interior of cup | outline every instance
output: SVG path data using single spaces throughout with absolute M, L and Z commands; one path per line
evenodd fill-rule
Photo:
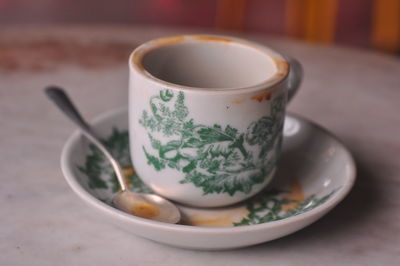
M 188 40 L 187 41 L 161 46 L 147 52 L 143 57 L 141 63 L 145 70 L 155 78 L 171 83 L 190 87 L 223 89 L 251 87 L 267 81 L 272 78 L 277 71 L 277 67 L 273 58 L 265 51 L 249 45 L 235 42 Z

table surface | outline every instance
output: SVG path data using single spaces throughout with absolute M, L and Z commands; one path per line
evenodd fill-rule
M 135 46 L 147 40 L 161 36 L 185 33 L 198 33 L 199 30 L 125 26 L 45 26 L 39 27 L 0 27 L 0 166 L 1 172 L 0 265 L 219 265 L 391 265 L 396 265 L 400 260 L 400 59 L 364 50 L 356 50 L 340 47 L 312 45 L 293 41 L 249 35 L 242 36 L 268 45 L 301 61 L 305 70 L 305 79 L 301 89 L 288 109 L 318 123 L 339 137 L 352 152 L 357 163 L 358 174 L 356 184 L 347 198 L 330 213 L 309 227 L 283 238 L 255 246 L 236 250 L 212 252 L 187 250 L 166 246 L 125 233 L 112 225 L 105 222 L 72 192 L 63 178 L 60 168 L 59 157 L 64 143 L 75 127 L 61 115 L 43 95 L 43 86 L 56 84 L 66 88 L 88 119 L 108 110 L 127 105 L 128 79 L 127 56 Z

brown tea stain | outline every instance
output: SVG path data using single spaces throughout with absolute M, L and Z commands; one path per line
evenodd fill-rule
M 175 36 L 162 38 L 152 41 L 156 46 L 163 46 L 170 45 L 182 42 L 186 39 L 185 38 L 183 35 L 178 35 L 180 36 Z
M 217 36 L 198 35 L 194 35 L 193 38 L 193 39 L 203 41 L 211 41 L 215 42 L 216 41 L 220 42 L 224 42 L 228 43 L 233 41 L 230 39 Z
M 295 209 L 305 200 L 305 196 L 302 187 L 298 181 L 294 179 L 290 185 L 290 193 L 283 196 L 283 200 L 284 199 L 291 201 L 295 201 L 296 202 L 292 202 L 282 205 L 282 209 L 283 211 L 287 211 Z
M 275 76 L 279 77 L 283 77 L 287 74 L 284 73 L 281 73 L 279 72 L 275 74 Z
M 152 204 L 147 202 L 142 202 L 135 204 L 129 212 L 136 216 L 149 219 L 153 218 L 159 215 L 160 214 L 160 210 L 158 206 Z
M 234 104 L 240 104 L 246 101 L 245 99 L 238 99 L 231 102 Z
M 127 177 L 131 176 L 135 174 L 135 170 L 131 167 L 125 167 L 127 168 L 123 168 L 122 170 L 125 176 Z
M 44 38 L 46 39 L 25 41 L 17 40 L 0 40 L 0 70 L 9 72 L 14 71 L 21 71 L 40 72 L 57 69 L 61 65 L 70 64 L 89 69 L 99 69 L 111 67 L 120 64 L 124 64 L 129 55 L 136 45 L 131 43 L 119 42 L 82 42 L 72 39 L 66 39 L 62 40 L 53 38 Z
M 125 183 L 126 183 L 128 188 L 132 188 L 133 186 L 131 182 L 131 178 L 130 177 L 135 174 L 135 170 L 131 167 L 127 167 L 122 169 L 123 175 L 124 173 Z
M 251 97 L 251 100 L 254 100 L 259 102 L 270 100 L 272 96 L 272 93 L 269 91 L 267 91 Z
M 225 227 L 232 226 L 233 223 L 229 216 L 225 216 L 223 217 L 214 218 L 208 219 L 203 219 L 193 220 L 190 224 L 190 225 L 197 226 L 208 226 L 221 227 Z
M 224 211 L 223 214 L 216 215 L 204 213 L 205 214 L 191 214 L 185 222 L 185 224 L 195 226 L 218 227 L 228 227 L 233 226 L 233 223 L 238 222 L 249 214 L 248 210 L 244 208 L 239 208 L 229 211 Z
M 277 67 L 278 72 L 274 75 L 276 76 L 281 77 L 286 76 L 289 70 L 289 66 L 288 62 L 285 61 L 280 59 L 274 58 L 273 59 Z
M 144 54 L 144 52 L 138 52 L 140 51 L 133 53 L 132 59 L 131 59 L 133 64 L 141 71 L 145 71 L 145 69 L 143 65 L 142 66 L 142 61 Z

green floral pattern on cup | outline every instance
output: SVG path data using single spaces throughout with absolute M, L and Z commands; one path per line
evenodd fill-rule
M 149 163 L 155 170 L 160 171 L 168 167 L 184 173 L 185 177 L 180 183 L 191 183 L 202 189 L 204 194 L 217 193 L 227 193 L 232 196 L 239 191 L 246 194 L 250 193 L 254 185 L 263 183 L 268 176 L 270 176 L 275 167 L 278 151 L 281 146 L 285 99 L 284 94 L 277 96 L 273 99 L 270 116 L 265 116 L 251 123 L 245 132 L 241 132 L 230 125 L 223 125 L 219 124 L 209 125 L 200 124 L 190 118 L 190 112 L 185 103 L 185 96 L 184 92 L 175 93 L 171 90 L 163 90 L 157 95 L 150 98 L 150 112 L 144 110 L 139 123 L 147 129 L 149 139 L 151 143 L 151 150 L 143 146 L 143 150 Z M 154 135 L 161 134 L 167 141 L 162 142 Z

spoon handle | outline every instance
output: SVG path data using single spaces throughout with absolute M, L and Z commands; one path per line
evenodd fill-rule
M 89 124 L 85 121 L 71 101 L 67 94 L 60 88 L 52 86 L 45 89 L 45 92 L 49 99 L 53 101 L 60 110 L 72 121 L 79 127 L 84 135 L 96 146 L 100 149 L 110 162 L 113 167 L 115 172 L 122 191 L 125 191 L 127 188 L 123 172 L 119 164 L 107 149 L 102 143 L 93 131 Z

